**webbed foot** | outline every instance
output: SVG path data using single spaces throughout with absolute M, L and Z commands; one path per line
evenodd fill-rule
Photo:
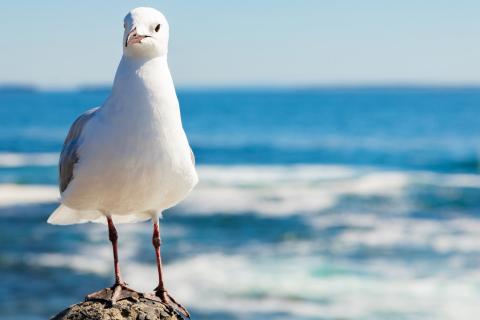
M 142 294 L 128 287 L 126 283 L 122 282 L 123 283 L 115 283 L 112 287 L 103 289 L 99 291 L 90 294 L 86 296 L 85 301 L 96 300 L 100 300 L 109 302 L 113 305 L 118 301 L 129 298 L 133 298 L 137 300 L 142 296 Z

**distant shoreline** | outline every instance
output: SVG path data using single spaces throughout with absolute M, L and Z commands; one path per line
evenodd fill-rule
M 374 91 L 480 91 L 480 84 L 400 84 L 336 84 L 314 85 L 301 85 L 283 86 L 267 85 L 245 86 L 179 86 L 177 92 L 226 92 L 230 93 L 235 92 L 313 92 L 331 91 L 344 92 L 351 92 L 359 91 L 363 92 Z M 111 86 L 107 85 L 92 85 L 68 87 L 42 87 L 26 84 L 0 84 L 0 93 L 35 93 L 76 92 L 80 93 L 82 92 L 89 93 L 96 92 L 101 93 L 110 91 Z

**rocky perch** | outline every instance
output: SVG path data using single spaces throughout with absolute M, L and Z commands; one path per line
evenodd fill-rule
M 50 320 L 137 320 L 181 320 L 184 318 L 171 307 L 158 302 L 143 298 L 137 299 L 126 299 L 116 302 L 112 307 L 111 303 L 103 301 L 88 301 L 73 305 L 56 315 Z

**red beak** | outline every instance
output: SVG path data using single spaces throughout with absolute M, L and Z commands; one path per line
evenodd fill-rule
M 141 41 L 145 38 L 149 37 L 150 36 L 142 35 L 138 35 L 136 32 L 136 28 L 133 28 L 128 34 L 126 39 L 125 46 L 126 47 L 133 44 L 137 43 L 141 43 Z

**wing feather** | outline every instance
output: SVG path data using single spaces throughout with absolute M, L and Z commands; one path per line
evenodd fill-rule
M 77 151 L 78 150 L 80 138 L 84 127 L 89 120 L 93 117 L 98 109 L 98 107 L 89 110 L 84 113 L 77 118 L 70 128 L 64 143 L 60 157 L 59 166 L 59 182 L 60 192 L 64 192 L 67 188 L 70 182 L 73 178 L 73 173 L 74 165 L 78 162 L 79 158 Z

